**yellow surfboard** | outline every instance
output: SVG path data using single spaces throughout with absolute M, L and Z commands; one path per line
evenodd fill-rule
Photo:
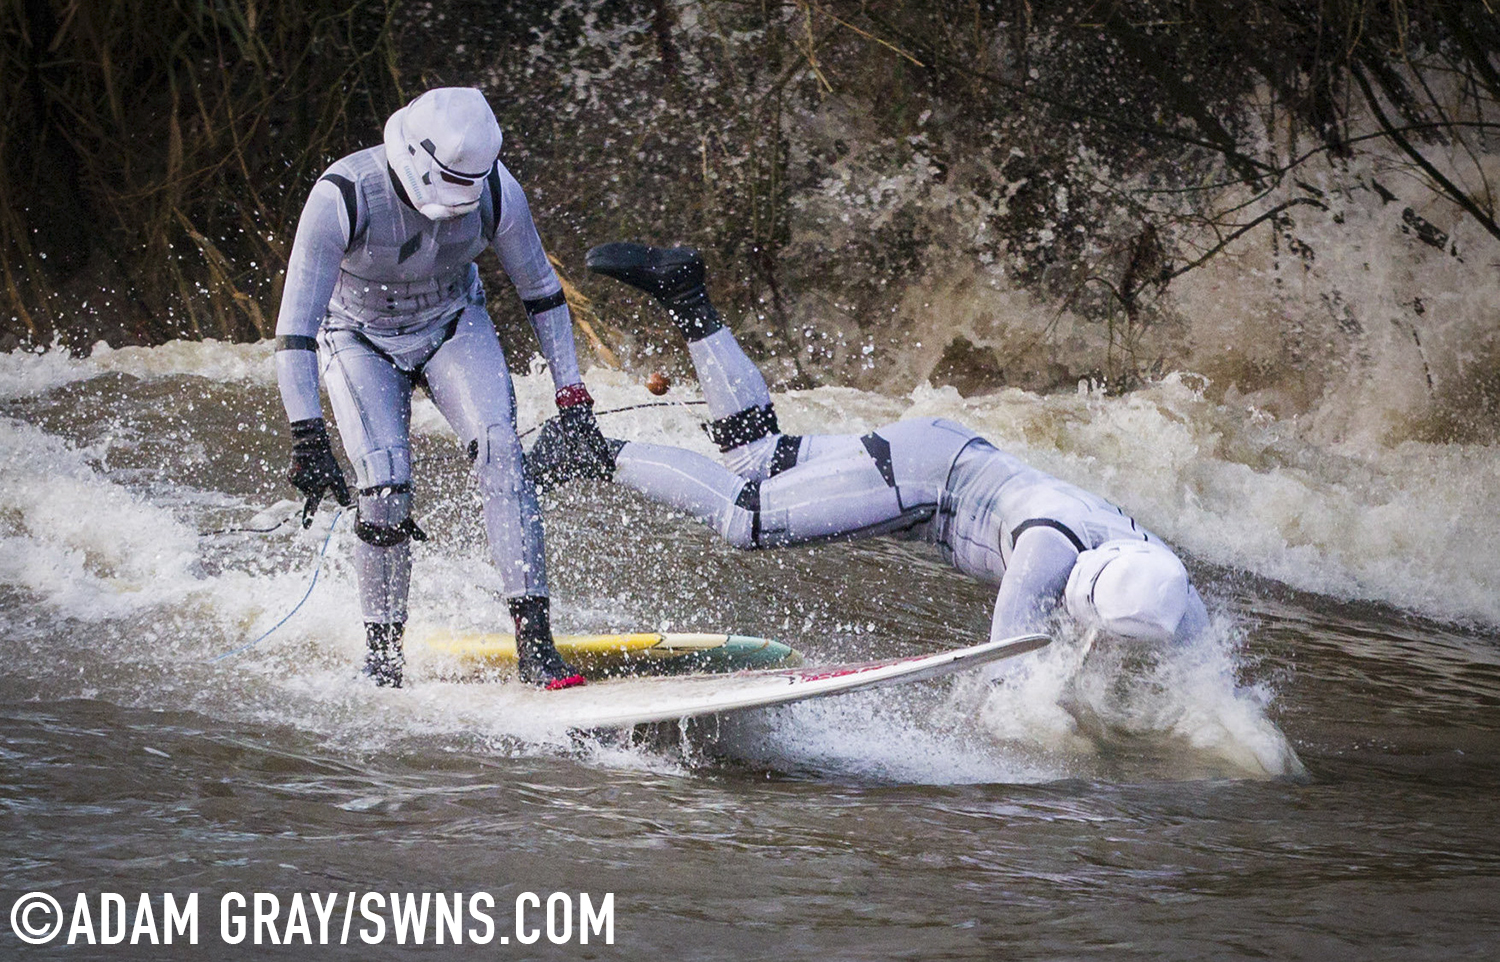
M 747 669 L 793 667 L 802 664 L 802 655 L 785 644 L 762 638 L 729 634 L 699 633 L 630 633 L 597 635 L 562 635 L 555 638 L 560 655 L 590 679 L 699 673 L 719 673 Z M 497 633 L 459 633 L 437 630 L 418 634 L 411 640 L 426 652 L 455 660 L 468 670 L 496 669 L 503 672 L 513 670 L 517 659 L 514 635 Z

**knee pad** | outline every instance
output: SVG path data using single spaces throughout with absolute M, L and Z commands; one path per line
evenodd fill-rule
M 744 483 L 726 512 L 721 517 L 719 532 L 722 538 L 733 547 L 741 549 L 753 549 L 761 547 L 761 514 L 760 481 L 750 480 Z
M 514 424 L 506 423 L 496 423 L 483 426 L 479 437 L 470 440 L 467 447 L 467 457 L 476 470 L 492 464 L 499 464 L 505 466 L 518 466 L 522 460 L 522 447 Z
M 364 542 L 379 547 L 395 547 L 410 539 L 425 541 L 427 536 L 410 517 L 411 487 L 409 482 L 362 489 L 359 496 L 355 534 Z
M 1114 540 L 1080 553 L 1064 589 L 1064 603 L 1070 615 L 1082 625 L 1126 638 L 1160 644 L 1172 639 L 1189 606 L 1190 587 L 1187 572 L 1180 560 L 1165 546 L 1144 541 Z

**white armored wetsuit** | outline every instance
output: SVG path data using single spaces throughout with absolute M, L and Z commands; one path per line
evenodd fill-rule
M 731 545 L 753 548 L 887 534 L 934 544 L 956 568 L 982 581 L 999 585 L 990 634 L 998 639 L 1036 630 L 1060 600 L 1081 553 L 1108 543 L 1136 541 L 1153 545 L 1178 572 L 1185 601 L 1179 601 L 1165 634 L 1184 640 L 1207 626 L 1207 612 L 1178 562 L 1157 538 L 1104 499 L 1030 467 L 956 422 L 934 418 L 914 419 L 880 427 L 867 435 L 782 435 L 777 431 L 766 384 L 725 327 L 688 343 L 727 467 L 684 449 L 639 442 L 627 443 L 617 455 L 614 481 L 710 523 Z M 1091 596 L 1092 584 L 1083 584 L 1079 597 Z
M 411 451 L 409 437 L 412 389 L 421 383 L 467 448 L 478 478 L 491 555 L 508 598 L 547 595 L 541 522 L 534 491 L 522 472 L 522 451 L 516 433 L 513 387 L 473 260 L 492 246 L 522 299 L 559 390 L 580 383 L 570 318 L 560 283 L 543 250 L 522 189 L 498 159 L 488 173 L 477 209 L 448 220 L 431 220 L 403 200 L 388 166 L 385 147 L 356 152 L 334 163 L 313 188 L 299 220 L 277 326 L 277 375 L 290 421 L 320 418 L 320 365 L 346 452 L 357 471 L 359 534 L 356 556 L 364 620 L 385 623 L 405 621 L 410 565 Z

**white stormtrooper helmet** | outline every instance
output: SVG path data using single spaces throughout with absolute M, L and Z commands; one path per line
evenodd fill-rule
M 1185 567 L 1171 551 L 1162 545 L 1136 540 L 1113 540 L 1080 554 L 1064 589 L 1064 603 L 1070 615 L 1085 628 L 1098 628 L 1110 634 L 1134 640 L 1163 643 L 1172 639 L 1188 607 L 1189 581 Z
M 386 158 L 414 207 L 430 220 L 443 220 L 459 217 L 477 208 L 485 180 L 499 154 L 503 137 L 497 121 L 483 94 L 475 88 L 436 88 L 423 94 L 390 116 L 384 128 Z

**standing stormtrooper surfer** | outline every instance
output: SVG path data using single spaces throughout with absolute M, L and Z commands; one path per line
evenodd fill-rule
M 938 418 L 910 419 L 857 435 L 789 435 L 781 433 L 763 375 L 742 351 L 707 296 L 702 258 L 692 250 L 613 242 L 589 251 L 588 267 L 655 296 L 685 338 L 710 412 L 709 434 L 722 452 L 722 464 L 680 447 L 608 440 L 610 457 L 602 462 L 575 442 L 559 419 L 547 422 L 528 457 L 528 472 L 544 487 L 585 476 L 612 481 L 710 524 L 728 543 L 741 548 L 768 548 L 822 541 L 889 535 L 934 544 L 951 565 L 983 582 L 998 585 L 989 637 L 997 640 L 1039 630 L 1060 604 L 1084 627 L 1151 643 L 1186 642 L 1208 627 L 1208 614 L 1181 561 L 1162 541 L 1105 499 L 1032 468 L 958 423 Z
M 583 677 L 557 653 L 551 633 L 542 525 L 534 488 L 525 475 L 515 420 L 514 390 L 474 261 L 487 248 L 493 248 L 521 298 L 551 371 L 559 414 L 555 428 L 581 450 L 606 450 L 578 369 L 569 307 L 536 231 L 523 190 L 498 157 L 503 137 L 494 114 L 479 89 L 438 87 L 393 113 L 385 126 L 384 144 L 356 152 L 332 164 L 312 189 L 298 223 L 276 329 L 276 372 L 293 439 L 288 479 L 305 497 L 304 527 L 325 492 L 347 507 L 357 501 L 355 561 L 368 650 L 364 671 L 380 686 L 401 686 L 411 562 L 410 541 L 427 537 L 412 518 L 412 462 L 409 436 L 412 390 L 421 385 L 462 440 L 477 477 L 489 547 L 515 627 L 520 677 L 549 690 L 583 684 Z M 357 491 L 352 495 L 331 449 L 319 399 L 319 383 L 326 385 L 346 453 L 355 467 Z

